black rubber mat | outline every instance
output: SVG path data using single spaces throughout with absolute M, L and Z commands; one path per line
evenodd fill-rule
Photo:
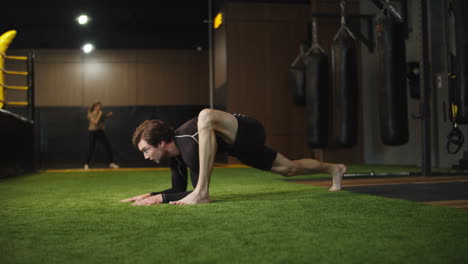
M 352 186 L 348 187 L 344 186 L 342 190 L 345 190 L 359 193 L 407 200 L 419 202 L 432 201 L 455 200 L 468 200 L 468 182 L 444 182 L 442 183 L 425 183 L 403 184 L 382 185 L 360 186 Z

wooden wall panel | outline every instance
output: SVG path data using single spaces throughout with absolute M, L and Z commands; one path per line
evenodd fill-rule
M 173 64 L 163 65 L 162 70 L 162 87 L 160 87 L 161 94 L 166 96 L 159 98 L 164 100 L 157 101 L 157 105 L 172 105 L 171 101 L 178 101 L 178 104 L 189 104 L 190 99 L 188 91 L 189 89 L 189 67 L 186 63 L 184 66 Z
M 157 105 L 197 105 L 209 103 L 208 77 L 208 55 L 206 51 L 199 52 L 190 50 L 101 50 L 87 55 L 75 50 L 38 50 L 36 54 L 35 68 L 36 106 L 86 106 L 96 101 L 101 101 L 108 106 Z
M 187 92 L 189 83 L 188 80 L 189 76 L 188 71 L 188 66 L 182 67 L 176 64 L 165 64 L 143 65 L 139 64 L 137 68 L 139 80 L 138 79 L 139 95 L 138 105 L 166 105 L 181 104 L 187 104 L 189 100 L 189 97 Z
M 83 83 L 84 105 L 91 105 L 93 102 L 100 101 L 105 105 L 121 106 L 128 105 L 136 105 L 136 91 L 134 86 L 136 77 L 135 70 L 135 64 L 123 63 L 115 63 L 87 62 L 82 65 L 83 69 Z
M 307 14 L 310 8 L 306 5 L 263 4 L 229 3 L 226 8 L 227 60 L 228 99 L 227 104 L 228 111 L 245 113 L 258 119 L 264 124 L 267 131 L 267 144 L 289 157 L 296 158 L 311 156 L 311 150 L 307 147 L 304 108 L 294 105 L 292 97 L 292 87 L 293 83 L 289 71 L 289 65 L 298 54 L 300 41 L 307 39 Z
M 271 29 L 267 23 L 262 23 L 234 20 L 228 20 L 227 23 L 228 52 L 227 50 L 228 68 L 228 90 L 227 109 L 232 112 L 244 113 L 259 119 L 267 126 L 270 122 L 267 120 L 268 112 L 266 100 L 269 95 L 267 92 L 266 81 L 271 76 L 268 76 L 267 68 L 268 58 L 267 37 Z
M 36 106 L 70 106 L 83 105 L 83 78 L 82 67 L 80 64 L 70 63 L 47 63 L 38 65 L 35 70 L 35 102 Z
M 81 63 L 83 60 L 83 55 L 80 50 L 70 50 L 65 49 L 61 50 L 37 50 L 35 53 L 35 60 L 36 66 L 41 64 L 60 63 Z
M 188 70 L 188 74 L 189 76 L 188 80 L 187 93 L 188 97 L 187 104 L 204 105 L 209 105 L 209 66 L 206 52 L 199 52 L 197 53 L 191 53 L 190 58 L 190 66 Z
M 138 105 L 161 105 L 208 104 L 209 100 L 208 75 L 208 67 L 207 52 L 181 51 L 170 51 L 166 52 L 154 51 L 143 52 L 138 55 L 137 79 L 138 85 Z
M 157 100 L 158 91 L 156 90 L 161 89 L 157 86 L 162 84 L 161 80 L 162 76 L 161 66 L 156 64 L 139 64 L 135 67 L 137 67 L 137 83 L 136 87 L 137 91 L 137 100 L 139 105 L 149 105 L 153 103 L 153 101 Z
M 135 63 L 137 60 L 136 53 L 138 52 L 134 50 L 97 50 L 92 53 L 88 54 L 82 54 L 82 59 L 83 63 L 93 63 L 97 62 L 104 63 Z
M 137 63 L 154 64 L 181 64 L 181 65 L 189 63 L 189 56 L 197 51 L 177 50 L 146 50 L 144 51 L 137 51 L 135 54 Z M 201 53 L 207 56 L 206 51 Z

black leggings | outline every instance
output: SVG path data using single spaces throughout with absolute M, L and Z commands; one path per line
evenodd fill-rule
M 93 155 L 95 149 L 96 141 L 100 141 L 104 146 L 106 150 L 109 162 L 109 163 L 113 162 L 113 158 L 111 146 L 103 130 L 98 130 L 94 131 L 89 131 L 89 148 L 87 158 L 85 163 L 88 165 Z

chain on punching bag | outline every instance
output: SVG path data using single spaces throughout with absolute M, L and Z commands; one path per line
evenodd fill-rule
M 318 36 L 317 21 L 314 17 L 313 22 L 313 44 L 304 57 L 304 63 L 306 66 L 306 87 L 305 91 L 306 103 L 306 114 L 308 138 L 308 143 L 310 147 L 326 147 L 328 140 L 328 124 L 329 116 L 328 112 L 329 102 L 329 97 L 328 93 L 329 87 L 329 70 L 328 57 L 324 51 L 320 46 L 318 42 Z
M 379 85 L 380 130 L 382 142 L 387 145 L 401 145 L 407 143 L 409 138 L 408 123 L 407 97 L 406 84 L 406 69 L 405 26 L 399 14 L 386 2 L 377 18 L 376 24 L 378 71 L 379 75 L 378 79 Z
M 355 145 L 357 141 L 357 98 L 358 86 L 356 64 L 357 53 L 356 42 L 356 38 L 346 25 L 344 12 L 345 6 L 345 1 L 341 1 L 341 27 L 333 39 L 332 50 L 333 89 L 333 126 L 336 136 L 336 142 L 338 146 L 347 147 L 351 147 Z

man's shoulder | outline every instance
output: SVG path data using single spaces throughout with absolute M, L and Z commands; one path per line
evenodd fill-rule
M 175 130 L 175 135 L 179 135 L 192 134 L 197 132 L 198 130 L 197 126 L 198 116 L 197 116 L 193 118 L 185 122 L 185 123 Z

